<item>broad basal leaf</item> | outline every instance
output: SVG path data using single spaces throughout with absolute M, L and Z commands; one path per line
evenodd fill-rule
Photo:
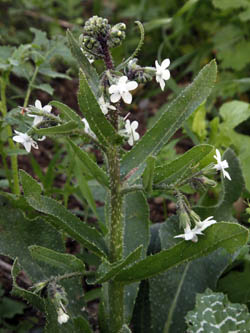
M 186 321 L 188 325 L 187 333 L 195 333 L 199 332 L 210 333 L 215 331 L 219 333 L 238 332 L 249 332 L 250 322 L 250 315 L 246 306 L 242 304 L 233 303 L 229 302 L 227 296 L 222 293 L 215 293 L 208 289 L 204 294 L 198 294 L 196 300 L 196 305 L 194 310 L 189 312 L 186 317 Z

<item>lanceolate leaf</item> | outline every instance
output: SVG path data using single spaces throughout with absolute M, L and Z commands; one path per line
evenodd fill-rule
M 126 284 L 132 283 L 147 278 L 152 277 L 157 274 L 165 271 L 171 268 L 176 267 L 181 264 L 208 254 L 221 247 L 225 248 L 228 252 L 232 253 L 236 251 L 236 249 L 242 246 L 246 243 L 248 237 L 248 233 L 247 229 L 237 224 L 225 222 L 221 222 L 211 226 L 206 232 L 204 239 L 199 239 L 199 243 L 195 243 L 184 241 L 182 241 L 176 245 L 169 249 L 161 251 L 160 253 L 150 256 L 127 269 L 124 270 L 116 276 L 115 280 L 120 281 Z
M 82 121 L 81 122 L 81 117 L 73 110 L 68 106 L 60 102 L 56 101 L 51 101 L 49 104 L 55 107 L 60 110 L 60 112 L 64 114 L 68 121 L 74 121 L 79 124 L 78 125 L 83 127 L 84 129 L 84 125 Z
M 68 29 L 67 34 L 67 36 L 70 47 L 72 54 L 77 60 L 89 83 L 91 87 L 91 88 L 97 97 L 98 92 L 99 82 L 99 80 L 98 75 L 95 69 L 90 63 L 86 56 L 84 55 L 77 42 L 70 31 Z
M 70 120 L 70 121 L 64 124 L 46 128 L 42 128 L 38 129 L 34 128 L 35 133 L 36 133 L 40 135 L 58 135 L 63 134 L 72 133 L 73 130 L 79 127 L 78 123 L 74 121 Z
M 21 170 L 20 173 L 22 184 L 26 184 L 25 197 L 26 200 L 31 207 L 38 211 L 46 214 L 50 216 L 54 217 L 56 222 L 59 220 L 60 222 L 57 226 L 61 229 L 65 231 L 72 237 L 100 256 L 105 256 L 107 253 L 107 248 L 103 237 L 96 229 L 92 228 L 87 224 L 74 215 L 68 210 L 60 204 L 55 200 L 51 198 L 45 196 L 39 195 L 34 196 L 32 192 L 27 185 L 30 183 L 30 189 L 34 188 L 36 181 L 32 178 L 27 176 L 27 174 Z
M 88 279 L 88 283 L 95 284 L 103 283 L 112 279 L 124 268 L 129 265 L 140 259 L 141 254 L 142 250 L 142 245 L 139 247 L 131 253 L 124 259 L 119 262 L 112 265 L 108 265 L 108 270 L 103 272 L 101 271 L 95 280 Z M 106 265 L 104 262 L 103 267 Z
M 77 155 L 80 160 L 88 170 L 93 177 L 102 185 L 103 185 L 108 188 L 109 186 L 109 182 L 107 174 L 92 160 L 86 152 L 77 146 L 74 142 L 69 139 L 68 140 L 75 154 Z
M 204 67 L 194 81 L 185 89 L 181 93 L 173 102 L 166 106 L 161 117 L 156 123 L 141 139 L 134 147 L 134 148 L 125 155 L 122 161 L 121 168 L 122 175 L 124 176 L 134 168 L 139 167 L 140 172 L 135 173 L 130 179 L 130 181 L 134 180 L 140 176 L 146 166 L 145 161 L 149 155 L 156 156 L 164 145 L 166 144 L 175 132 L 179 129 L 182 124 L 191 114 L 209 95 L 214 85 L 217 69 L 215 61 L 213 61 Z
M 110 143 L 116 143 L 120 142 L 120 136 L 116 132 L 114 128 L 111 124 L 106 118 L 101 109 L 97 100 L 90 87 L 86 78 L 85 74 L 80 70 L 79 75 L 79 82 L 78 101 L 80 108 L 81 112 L 88 122 L 91 129 L 96 135 L 99 140 L 103 145 L 110 146 Z
M 196 172 L 199 171 L 200 161 L 213 150 L 213 146 L 209 145 L 200 145 L 192 148 L 175 160 L 169 163 L 166 163 L 160 166 L 155 169 L 154 178 L 154 183 L 159 183 L 164 181 L 164 183 L 170 184 L 182 179 L 189 177 Z
M 42 298 L 36 294 L 28 290 L 22 288 L 17 284 L 16 280 L 19 274 L 22 270 L 19 266 L 18 261 L 18 259 L 15 259 L 14 263 L 13 263 L 11 275 L 12 275 L 13 283 L 12 294 L 16 296 L 20 297 L 24 299 L 31 304 L 36 307 L 41 311 L 44 311 L 44 302 Z
M 83 262 L 79 259 L 74 256 L 74 255 L 62 253 L 43 247 L 42 246 L 32 245 L 33 246 L 29 246 L 29 250 L 33 258 L 37 260 L 42 261 L 54 267 L 61 268 L 66 272 L 78 272 L 83 273 L 85 272 L 85 268 Z

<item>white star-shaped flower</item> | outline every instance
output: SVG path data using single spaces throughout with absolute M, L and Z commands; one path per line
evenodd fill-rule
M 204 234 L 201 232 L 213 224 L 217 223 L 216 222 L 216 220 L 213 220 L 213 216 L 211 216 L 207 218 L 203 221 L 196 222 L 196 225 L 194 229 L 192 230 L 197 234 Z
M 128 81 L 128 77 L 126 76 L 122 76 L 121 78 L 120 76 L 118 83 L 110 86 L 109 89 L 109 93 L 111 94 L 110 99 L 112 103 L 116 103 L 117 102 L 122 98 L 125 103 L 127 104 L 131 104 L 132 100 L 132 96 L 130 92 L 128 92 L 135 89 L 138 87 L 138 83 L 135 81 Z
M 50 113 L 52 109 L 52 106 L 48 105 L 46 105 L 42 107 L 42 105 L 40 101 L 40 100 L 37 99 L 35 102 L 35 107 L 40 110 L 45 112 Z M 35 114 L 29 114 L 28 112 L 28 116 L 31 117 L 33 117 L 34 118 L 32 126 L 36 126 L 43 121 L 43 116 L 33 115 Z
M 170 60 L 168 59 L 164 59 L 160 66 L 157 60 L 155 61 L 156 75 L 156 80 L 160 85 L 161 89 L 164 90 L 165 86 L 165 81 L 169 79 L 170 77 L 170 71 L 167 69 L 165 68 L 169 67 L 170 63 Z
M 59 308 L 57 312 L 58 316 L 58 322 L 59 324 L 63 324 L 67 322 L 69 320 L 69 316 L 66 314 L 62 308 Z
M 14 136 L 13 139 L 15 141 L 22 144 L 25 148 L 27 152 L 30 152 L 32 147 L 36 149 L 38 149 L 38 145 L 37 142 L 32 139 L 27 133 L 23 133 L 15 130 L 15 133 L 19 135 Z
M 138 127 L 138 122 L 136 121 L 132 121 L 134 122 L 130 123 L 130 120 L 127 119 L 125 125 L 125 132 L 128 137 L 128 142 L 130 146 L 133 146 L 135 142 L 135 141 L 139 140 L 140 136 L 139 133 L 136 132 L 136 130 Z
M 98 99 L 98 102 L 103 113 L 105 116 L 109 111 L 110 110 L 116 110 L 116 107 L 112 105 L 108 102 L 106 102 L 103 95 Z
M 223 177 L 228 179 L 231 180 L 231 178 L 229 174 L 225 169 L 229 167 L 228 162 L 225 160 L 222 161 L 221 159 L 221 155 L 219 150 L 217 148 L 216 151 L 216 155 L 214 155 L 215 160 L 216 158 L 217 164 L 215 164 L 213 168 L 220 171 L 221 170 L 223 174 Z
M 203 235 L 202 231 L 204 230 L 213 224 L 216 223 L 216 220 L 212 220 L 213 218 L 213 216 L 211 216 L 209 217 L 203 221 L 196 222 L 196 225 L 192 230 L 188 224 L 184 230 L 184 234 L 181 234 L 174 237 L 175 238 L 182 238 L 186 240 L 186 241 L 190 240 L 197 243 L 198 239 L 197 235 Z
M 85 127 L 84 129 L 85 133 L 89 135 L 95 139 L 96 139 L 96 135 L 95 134 L 91 129 L 87 120 L 85 119 L 87 118 L 82 118 L 82 122 L 84 123 Z

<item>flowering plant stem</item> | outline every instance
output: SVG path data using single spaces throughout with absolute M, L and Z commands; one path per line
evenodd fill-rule
M 120 187 L 120 169 L 119 156 L 117 147 L 113 147 L 108 153 L 109 172 L 110 180 L 110 231 L 109 240 L 110 260 L 112 263 L 122 259 L 123 245 L 123 232 L 122 209 L 122 196 Z M 122 327 L 123 321 L 123 306 L 124 288 L 122 284 L 114 281 L 110 281 L 108 290 L 109 294 L 109 298 L 110 320 L 111 332 L 116 332 Z
M 20 195 L 20 191 L 18 175 L 18 164 L 17 155 L 12 155 L 11 158 L 11 168 L 12 172 L 13 184 L 9 184 L 12 188 L 12 192 L 17 195 Z M 3 117 L 7 117 L 7 112 L 6 93 L 6 84 L 7 78 L 1 78 L 1 109 Z M 12 139 L 12 131 L 10 125 L 7 125 L 6 127 L 8 138 L 9 147 L 14 150 L 16 147 Z M 4 163 L 3 163 L 6 168 L 7 164 L 8 163 L 5 163 L 5 156 L 3 156 L 4 162 Z M 8 176 L 8 172 L 6 169 L 6 173 Z
M 39 66 L 36 66 L 32 77 L 29 83 L 27 91 L 24 102 L 23 107 L 26 108 L 28 106 L 30 95 L 32 91 L 33 85 L 37 75 L 38 74 Z
M 116 145 L 108 149 L 107 155 L 110 185 L 110 217 L 109 236 L 109 240 L 110 262 L 113 263 L 122 259 L 123 253 L 123 231 L 122 208 L 122 195 L 121 190 L 120 167 L 120 162 L 119 149 Z M 121 329 L 124 322 L 124 286 L 119 282 L 113 281 L 109 281 L 108 290 L 109 298 L 108 296 L 109 301 L 110 331 L 113 333 L 117 332 Z M 103 46 L 104 51 L 104 59 L 107 69 L 113 69 L 113 64 L 111 55 L 107 46 Z M 114 127 L 118 130 L 118 114 L 116 110 L 111 113 L 111 121 Z

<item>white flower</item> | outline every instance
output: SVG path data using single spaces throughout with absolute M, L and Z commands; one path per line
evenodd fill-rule
M 82 120 L 85 126 L 84 130 L 86 134 L 87 134 L 96 139 L 96 135 L 95 134 L 90 128 L 88 121 L 87 122 L 86 118 L 82 118 Z
M 198 238 L 195 232 L 192 230 L 191 229 L 189 225 L 188 224 L 184 230 L 184 234 L 179 234 L 181 235 L 174 236 L 174 238 L 183 238 L 187 241 L 190 240 L 194 242 L 197 242 L 198 240 Z
M 15 130 L 15 133 L 19 135 L 14 136 L 13 139 L 15 141 L 22 144 L 25 148 L 27 152 L 30 152 L 32 147 L 36 149 L 38 149 L 38 145 L 37 142 L 32 139 L 27 133 L 23 133 Z
M 166 69 L 170 64 L 170 60 L 168 59 L 164 59 L 160 66 L 157 60 L 155 61 L 156 71 L 156 80 L 160 85 L 161 89 L 164 90 L 165 85 L 165 81 L 169 79 L 170 77 L 170 71 L 167 69 Z
M 61 324 L 65 323 L 69 320 L 69 316 L 66 314 L 62 308 L 59 308 L 58 312 L 57 310 L 58 318 L 58 323 Z
M 214 217 L 212 216 L 209 217 L 203 221 L 196 222 L 196 225 L 192 230 L 188 224 L 184 230 L 184 234 L 181 234 L 174 237 L 175 238 L 183 238 L 187 241 L 190 240 L 197 243 L 198 239 L 197 235 L 203 235 L 202 231 L 204 230 L 213 224 L 216 223 L 216 220 L 210 220 Z
M 98 99 L 98 100 L 100 107 L 104 115 L 106 115 L 107 114 L 109 110 L 116 110 L 116 107 L 112 105 L 108 102 L 105 102 L 103 95 Z
M 111 94 L 110 99 L 112 103 L 116 103 L 117 102 L 122 98 L 125 103 L 130 104 L 131 104 L 132 100 L 132 96 L 130 92 L 128 91 L 136 89 L 138 87 L 138 83 L 135 81 L 128 81 L 128 80 L 127 76 L 122 76 L 121 78 L 120 76 L 118 83 L 109 87 L 109 93 Z
M 216 220 L 213 220 L 213 216 L 211 216 L 207 218 L 203 221 L 196 222 L 196 225 L 194 229 L 192 230 L 197 234 L 204 234 L 201 232 L 213 224 L 217 223 L 216 222 Z
M 216 158 L 217 164 L 215 164 L 213 168 L 217 170 L 217 171 L 220 170 L 222 171 L 224 179 L 225 178 L 229 178 L 227 179 L 231 180 L 231 178 L 229 174 L 225 169 L 229 167 L 228 162 L 225 160 L 222 161 L 221 159 L 221 155 L 219 150 L 217 148 L 216 151 L 216 155 L 214 155 L 215 160 Z
M 50 113 L 52 109 L 52 106 L 48 105 L 45 105 L 43 108 L 41 103 L 40 100 L 36 100 L 35 103 L 35 107 L 40 110 L 45 112 Z M 33 117 L 34 118 L 32 126 L 36 126 L 41 122 L 43 121 L 43 116 L 40 116 L 32 114 L 28 114 L 29 117 Z
M 130 123 L 130 120 L 127 119 L 125 125 L 125 132 L 128 137 L 128 142 L 130 146 L 133 146 L 135 142 L 135 141 L 139 140 L 140 136 L 139 133 L 136 132 L 136 130 L 138 127 L 138 122 L 136 121 L 132 121 L 134 122 Z

